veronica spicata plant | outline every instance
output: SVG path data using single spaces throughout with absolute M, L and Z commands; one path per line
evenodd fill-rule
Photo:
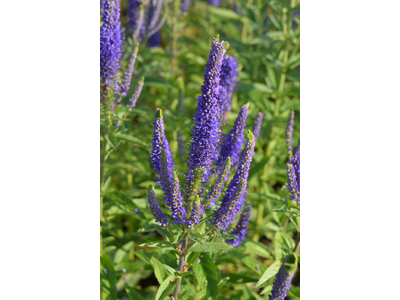
M 244 131 L 249 104 L 243 105 L 230 131 L 226 135 L 222 134 L 223 117 L 230 109 L 230 102 L 237 76 L 235 59 L 225 55 L 229 43 L 219 40 L 218 36 L 213 39 L 204 73 L 204 81 L 197 99 L 197 106 L 188 147 L 187 172 L 180 178 L 174 167 L 174 161 L 170 146 L 166 136 L 162 110 L 157 108 L 154 115 L 152 149 L 150 153 L 150 160 L 156 174 L 155 180 L 163 192 L 163 201 L 158 202 L 154 187 L 149 185 L 148 198 L 151 210 L 166 237 L 165 245 L 172 245 L 176 251 L 178 268 L 161 285 L 158 294 L 173 292 L 172 299 L 177 299 L 182 279 L 188 269 L 198 261 L 204 261 L 203 268 L 211 268 L 207 271 L 207 295 L 215 298 L 218 293 L 215 275 L 217 271 L 209 256 L 204 252 L 230 249 L 240 244 L 246 234 L 251 211 L 250 203 L 246 201 L 247 181 L 255 144 L 255 136 L 250 130 Z M 258 114 L 253 129 L 258 135 L 262 120 L 262 115 Z M 160 203 L 164 203 L 169 214 L 160 210 Z M 203 251 L 202 259 L 198 258 Z

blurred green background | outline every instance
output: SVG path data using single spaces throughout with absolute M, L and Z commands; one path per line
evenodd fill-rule
M 180 1 L 166 1 L 161 15 L 167 14 L 167 19 L 160 31 L 160 47 L 146 47 L 145 41 L 141 41 L 130 92 L 123 100 L 126 104 L 137 81 L 141 76 L 145 77 L 143 90 L 135 107 L 113 132 L 134 137 L 132 141 L 118 139 L 107 145 L 107 162 L 105 166 L 105 179 L 103 214 L 103 253 L 108 255 L 115 278 L 102 274 L 102 281 L 106 286 L 115 285 L 117 289 L 117 299 L 128 299 L 129 287 L 133 288 L 145 299 L 154 299 L 159 284 L 148 259 L 154 257 L 175 269 L 177 259 L 166 250 L 144 249 L 138 246 L 142 243 L 164 239 L 156 230 L 137 235 L 137 231 L 153 219 L 148 206 L 146 189 L 149 184 L 154 184 L 154 172 L 149 162 L 149 147 L 152 136 L 152 121 L 155 108 L 161 108 L 163 112 L 166 134 L 171 146 L 179 173 L 184 175 L 186 168 L 186 157 L 178 154 L 177 135 L 181 133 L 187 145 L 191 123 L 191 115 L 195 112 L 196 100 L 203 82 L 203 74 L 212 38 L 217 34 L 230 44 L 227 54 L 235 57 L 239 64 L 237 85 L 227 123 L 223 128 L 223 133 L 228 133 L 242 105 L 249 102 L 250 106 L 245 130 L 251 127 L 258 111 L 263 111 L 264 118 L 250 170 L 247 199 L 252 205 L 250 222 L 246 239 L 233 250 L 220 256 L 216 263 L 221 273 L 232 284 L 226 289 L 221 289 L 220 299 L 266 299 L 271 286 L 255 288 L 257 282 L 267 267 L 281 258 L 286 249 L 292 249 L 297 232 L 295 216 L 287 213 L 271 212 L 285 204 L 290 205 L 286 186 L 286 165 L 288 158 L 285 141 L 285 131 L 288 114 L 292 107 L 295 113 L 293 140 L 295 146 L 300 135 L 300 14 L 299 1 L 222 1 L 219 7 L 210 5 L 205 1 L 191 1 L 187 13 L 180 13 Z M 128 25 L 126 0 L 122 0 L 120 21 L 125 30 L 125 47 L 121 70 L 125 70 L 129 55 L 134 45 Z M 183 283 L 182 299 L 203 299 L 198 296 L 199 286 Z M 299 269 L 287 299 L 299 299 Z M 125 115 L 126 107 L 122 104 L 116 108 L 120 119 Z M 157 185 L 156 192 L 159 198 L 164 194 Z M 107 300 L 115 296 L 107 292 Z

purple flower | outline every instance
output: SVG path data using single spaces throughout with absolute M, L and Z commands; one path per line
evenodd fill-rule
M 240 218 L 235 228 L 230 234 L 235 235 L 237 235 L 237 237 L 233 239 L 226 239 L 225 241 L 230 244 L 234 247 L 238 246 L 245 236 L 247 231 L 247 227 L 249 220 L 251 212 L 250 211 L 250 203 L 246 202 L 244 205 L 244 208 L 240 216 Z M 257 266 L 256 269 L 258 270 Z
M 219 88 L 221 67 L 224 53 L 225 55 L 227 44 L 223 41 L 219 41 L 218 37 L 213 39 L 207 63 L 205 67 L 203 84 L 201 88 L 201 94 L 197 99 L 197 105 L 196 112 L 194 117 L 195 123 L 191 130 L 191 136 L 188 163 L 188 171 L 186 176 L 189 183 L 193 179 L 195 169 L 202 169 L 202 177 L 204 181 L 208 177 L 211 164 L 217 157 L 218 143 L 218 139 L 220 135 L 220 130 L 218 114 L 218 104 L 217 100 Z
M 188 9 L 189 4 L 190 6 L 190 0 L 181 0 L 181 4 L 180 7 L 182 12 L 186 12 Z
M 132 108 L 136 106 L 136 103 L 141 93 L 143 87 L 144 81 L 144 77 L 141 77 L 141 78 L 137 83 L 135 87 L 134 91 L 130 99 L 129 98 L 130 103 L 126 106 L 128 106 L 130 111 L 132 110 Z
M 298 142 L 298 146 L 294 149 L 293 154 L 293 156 L 289 159 L 287 171 L 287 176 L 288 180 L 287 185 L 286 185 L 289 191 L 290 195 L 290 199 L 293 201 L 297 200 L 297 201 L 300 205 L 300 139 Z
M 258 112 L 258 113 L 255 120 L 251 130 L 255 138 L 256 141 L 259 135 L 263 119 L 264 114 L 262 112 Z
M 224 166 L 227 157 L 231 157 L 232 164 L 235 165 L 238 163 L 239 157 L 240 149 L 243 139 L 243 132 L 247 116 L 249 104 L 242 105 L 242 107 L 234 123 L 234 124 L 229 133 L 225 135 L 221 148 L 219 156 L 216 162 L 216 173 Z
M 107 274 L 107 269 L 105 267 L 103 270 L 104 275 L 105 274 Z
M 235 219 L 238 212 L 242 206 L 244 199 L 246 191 L 247 182 L 248 174 L 250 167 L 250 163 L 252 159 L 254 152 L 254 147 L 255 143 L 254 136 L 249 129 L 244 151 L 243 151 L 239 161 L 238 167 L 232 179 L 229 184 L 226 192 L 217 211 L 216 211 L 214 219 L 212 220 L 212 224 L 221 229 L 225 231 L 229 224 L 231 224 Z
M 216 205 L 215 201 L 218 197 L 220 195 L 221 191 L 224 186 L 226 181 L 227 181 L 228 177 L 231 167 L 231 158 L 227 157 L 225 164 L 222 170 L 219 174 L 215 182 L 214 186 L 211 187 L 210 192 L 208 197 L 210 205 Z
M 199 223 L 199 220 L 203 211 L 203 209 L 201 205 L 199 196 L 197 195 L 196 194 L 196 199 L 192 207 L 191 216 L 188 223 L 187 223 L 189 227 L 193 226 Z
M 136 214 L 140 213 L 139 212 L 138 208 L 135 208 L 134 213 Z
M 122 31 L 120 27 L 119 17 L 120 15 L 119 0 L 102 0 L 100 3 L 100 7 L 102 24 L 100 28 L 100 76 L 102 84 L 107 88 L 117 88 L 117 74 L 120 68 L 119 61 L 122 55 Z
M 220 77 L 220 85 L 222 88 L 220 92 L 221 96 L 220 103 L 221 116 L 223 119 L 227 112 L 230 111 L 231 107 L 232 94 L 235 88 L 237 81 L 237 74 L 238 76 L 237 70 L 238 66 L 237 62 L 235 58 L 231 56 L 225 55 L 222 63 Z
M 273 287 L 271 293 L 271 295 L 269 295 L 269 300 L 284 300 L 290 287 L 290 284 L 292 280 L 294 273 L 289 274 L 285 267 L 283 262 L 276 276 L 276 278 L 273 283 Z
M 159 31 L 156 32 L 148 38 L 147 45 L 150 47 L 156 47 L 158 46 L 160 42 Z
M 174 223 L 186 223 L 186 218 L 183 217 L 187 215 L 187 213 L 183 206 L 182 205 L 182 198 L 180 190 L 179 180 L 176 172 L 175 171 L 173 175 L 172 192 L 172 198 L 171 215 L 174 220 Z
M 293 135 L 294 117 L 294 112 L 292 109 L 288 117 L 286 131 L 286 137 L 287 151 L 289 152 L 293 150 L 293 139 L 292 141 Z
M 129 28 L 132 33 L 134 33 L 136 29 L 136 26 L 138 26 L 138 23 L 140 11 L 140 7 L 141 1 L 137 0 L 128 0 L 128 5 L 127 9 L 128 21 Z
M 164 199 L 168 206 L 172 204 L 169 198 L 170 195 L 169 190 L 172 185 L 173 175 L 173 161 L 168 141 L 165 135 L 164 122 L 162 116 L 162 109 L 157 108 L 154 115 L 153 128 L 153 135 L 151 155 L 151 163 L 157 175 L 156 182 L 160 182 L 163 190 L 165 194 Z M 162 158 L 165 160 L 162 163 Z
M 208 0 L 208 4 L 216 6 L 220 6 L 220 0 Z
M 128 65 L 126 70 L 122 81 L 120 87 L 120 93 L 122 97 L 125 97 L 127 92 L 129 89 L 133 72 L 134 70 L 134 64 L 137 57 L 137 55 L 139 44 L 136 44 L 134 50 L 131 54 L 129 60 Z
M 153 186 L 149 186 L 147 191 L 148 193 L 148 199 L 150 207 L 150 209 L 156 220 L 158 222 L 164 227 L 168 224 L 165 214 L 163 214 L 158 203 L 154 190 L 154 188 Z
M 120 270 L 122 271 L 120 272 L 125 273 L 126 271 L 126 269 L 124 268 Z

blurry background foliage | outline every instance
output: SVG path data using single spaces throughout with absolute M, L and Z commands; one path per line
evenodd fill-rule
M 165 124 L 166 134 L 171 146 L 180 176 L 184 174 L 187 149 L 184 157 L 178 154 L 177 135 L 180 131 L 187 146 L 192 119 L 203 78 L 204 69 L 213 35 L 219 34 L 221 39 L 230 43 L 227 54 L 236 57 L 239 63 L 238 81 L 224 133 L 229 131 L 242 105 L 250 101 L 249 115 L 245 129 L 250 129 L 258 111 L 265 113 L 262 127 L 256 146 L 249 177 L 249 189 L 246 199 L 252 203 L 251 216 L 246 239 L 232 251 L 220 255 L 216 261 L 221 277 L 231 284 L 229 289 L 220 288 L 220 299 L 267 299 L 272 285 L 258 284 L 259 278 L 269 266 L 274 274 L 278 271 L 273 263 L 293 248 L 296 229 L 295 214 L 271 211 L 283 206 L 288 198 L 286 171 L 288 157 L 285 141 L 286 122 L 290 109 L 294 107 L 295 115 L 293 138 L 295 146 L 300 135 L 300 14 L 299 1 L 236 0 L 222 0 L 219 7 L 210 5 L 205 1 L 191 1 L 187 13 L 180 13 L 180 1 L 166 0 L 162 15 L 167 13 L 167 19 L 160 31 L 160 46 L 151 48 L 141 41 L 130 92 L 122 101 L 127 104 L 137 80 L 145 75 L 144 87 L 136 106 L 124 121 L 119 124 L 118 135 L 112 137 L 107 146 L 108 159 L 105 168 L 105 177 L 103 213 L 103 254 L 101 262 L 102 268 L 107 268 L 107 274 L 101 273 L 101 283 L 105 289 L 107 299 L 154 299 L 163 274 L 156 270 L 160 261 L 176 269 L 176 256 L 164 250 L 139 247 L 143 243 L 164 240 L 160 232 L 154 231 L 137 234 L 138 230 L 154 219 L 149 209 L 146 190 L 149 184 L 155 185 L 157 197 L 161 198 L 163 193 L 154 181 L 154 172 L 149 161 L 149 147 L 152 135 L 152 121 L 155 108 L 162 108 Z M 125 29 L 124 56 L 121 69 L 125 70 L 129 55 L 134 45 L 128 25 L 126 0 L 122 0 L 120 22 Z M 196 296 L 202 285 L 191 286 L 183 279 L 180 299 L 202 299 Z M 288 294 L 291 299 L 299 299 L 299 269 Z M 126 107 L 122 105 L 117 107 L 120 118 L 125 115 Z M 149 1 L 143 0 L 144 6 Z

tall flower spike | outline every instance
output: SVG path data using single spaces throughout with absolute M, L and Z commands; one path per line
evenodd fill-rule
M 132 33 L 134 33 L 138 24 L 139 17 L 140 13 L 140 7 L 141 1 L 137 0 L 127 0 L 128 4 L 127 11 L 129 28 Z
M 294 110 L 292 109 L 289 114 L 287 122 L 286 133 L 286 137 L 287 151 L 290 153 L 293 149 L 293 135 L 294 117 Z
M 298 146 L 294 149 L 293 154 L 293 156 L 289 159 L 287 171 L 287 177 L 288 181 L 286 185 L 289 191 L 291 200 L 300 203 L 300 139 L 298 142 Z
M 165 214 L 163 214 L 158 203 L 154 190 L 154 187 L 150 185 L 148 188 L 147 193 L 148 191 L 148 199 L 150 207 L 150 209 L 156 220 L 158 222 L 164 227 L 168 224 Z
M 122 31 L 120 27 L 119 17 L 120 15 L 119 0 L 103 0 L 101 3 L 101 12 L 102 14 L 101 19 L 103 23 L 100 28 L 100 76 L 102 84 L 105 88 L 117 88 L 117 75 L 120 66 L 119 63 L 122 53 Z
M 276 276 L 276 278 L 273 283 L 272 292 L 271 290 L 271 295 L 269 295 L 269 300 L 284 300 L 290 287 L 290 284 L 293 278 L 294 273 L 288 273 L 288 272 L 285 267 L 283 262 Z
M 221 96 L 220 97 L 220 102 L 221 118 L 225 119 L 226 114 L 231 108 L 232 92 L 233 94 L 237 81 L 237 70 L 238 66 L 236 58 L 225 54 L 222 64 L 221 68 L 220 81 L 220 85 L 222 89 L 220 91 Z
M 235 220 L 236 216 L 242 205 L 246 191 L 248 174 L 249 173 L 250 165 L 254 151 L 254 145 L 255 143 L 254 136 L 249 129 L 245 148 L 240 158 L 239 162 L 238 167 L 232 179 L 229 184 L 220 206 L 216 212 L 214 218 L 212 222 L 217 228 L 221 228 L 224 232 L 229 225 Z
M 174 223 L 186 223 L 186 218 L 183 217 L 187 215 L 187 213 L 183 206 L 182 205 L 182 198 L 180 190 L 179 180 L 176 172 L 175 171 L 173 175 L 172 192 L 172 200 L 171 215 L 174 220 Z
M 240 218 L 235 228 L 230 234 L 235 235 L 237 235 L 237 237 L 233 239 L 226 239 L 225 241 L 230 244 L 234 247 L 238 246 L 245 236 L 247 231 L 247 227 L 249 220 L 251 212 L 250 211 L 251 206 L 250 203 L 246 202 L 245 204 L 244 202 L 244 208 L 240 216 Z
M 134 66 L 137 56 L 139 46 L 140 45 L 136 43 L 133 51 L 130 56 L 127 68 L 126 69 L 120 88 L 120 96 L 125 97 L 127 92 L 129 89 L 133 72 L 134 70 Z
M 173 173 L 173 162 L 171 152 L 168 141 L 165 135 L 164 122 L 162 116 L 162 109 L 157 108 L 154 115 L 153 126 L 153 135 L 151 155 L 151 163 L 158 177 L 156 177 L 156 181 L 161 183 L 164 192 L 167 196 L 169 195 L 168 188 L 172 185 Z M 163 156 L 165 159 L 163 167 L 162 165 L 162 160 Z M 170 201 L 166 201 L 168 205 L 171 205 Z
M 204 168 L 202 177 L 204 181 L 207 177 L 208 179 L 211 163 L 217 158 L 218 142 L 220 132 L 217 97 L 219 88 L 222 60 L 228 46 L 227 42 L 221 41 L 217 37 L 213 39 L 207 63 L 205 67 L 203 84 L 201 88 L 201 94 L 197 99 L 198 102 L 194 118 L 195 122 L 191 130 L 191 137 L 188 161 L 188 170 L 186 175 L 188 183 L 192 180 L 195 169 Z
M 251 130 L 254 135 L 256 141 L 259 135 L 263 119 L 264 114 L 262 112 L 258 112 L 258 113 L 255 120 Z
M 210 205 L 216 205 L 215 200 L 217 199 L 221 192 L 228 178 L 229 173 L 231 168 L 231 159 L 232 158 L 228 157 L 225 162 L 225 164 L 222 170 L 219 174 L 215 182 L 214 186 L 211 187 L 209 195 L 206 200 L 208 200 Z
M 129 101 L 130 103 L 126 106 L 128 106 L 130 111 L 132 110 L 132 108 L 136 106 L 136 103 L 141 93 L 143 87 L 144 81 L 144 77 L 140 77 L 142 78 L 137 82 L 137 85 L 136 85 L 133 93 Z
M 148 14 L 146 32 L 149 37 L 148 42 L 148 46 L 150 47 L 154 47 L 158 46 L 159 42 L 159 31 L 165 21 L 166 17 L 166 13 L 164 16 L 162 20 L 160 22 L 159 19 L 164 0 L 150 0 L 150 6 L 148 12 Z
M 228 134 L 225 135 L 221 148 L 219 156 L 216 162 L 216 172 L 218 173 L 220 169 L 224 166 L 227 157 L 231 157 L 232 164 L 235 165 L 238 163 L 239 157 L 240 149 L 243 139 L 243 132 L 247 116 L 249 104 L 248 102 L 247 104 L 243 105 L 235 121 L 233 126 Z

